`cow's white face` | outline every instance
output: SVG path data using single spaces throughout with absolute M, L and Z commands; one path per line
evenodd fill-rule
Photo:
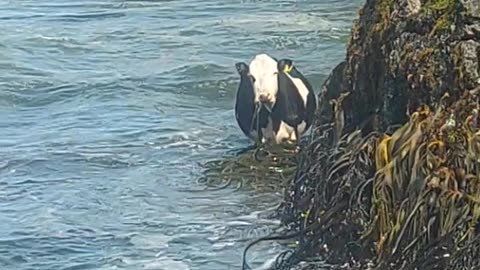
M 276 97 L 278 90 L 278 71 L 277 62 L 272 58 L 266 54 L 259 54 L 252 60 L 249 66 L 250 72 L 251 77 L 252 75 L 253 86 L 255 94 L 255 102 L 258 103 L 260 102 L 264 104 L 268 107 L 272 108 L 276 101 Z

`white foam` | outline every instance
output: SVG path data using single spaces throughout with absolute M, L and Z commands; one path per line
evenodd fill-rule
M 276 260 L 276 257 L 273 257 L 265 261 L 262 265 L 257 268 L 254 269 L 256 270 L 268 270 L 273 268 L 271 267 L 275 264 Z
M 143 249 L 164 249 L 169 247 L 169 242 L 174 238 L 173 236 L 169 236 L 162 234 L 154 234 L 156 235 L 149 234 L 147 235 L 143 234 L 139 234 L 132 237 L 131 242 L 136 248 Z
M 157 270 L 159 269 L 163 269 L 167 270 L 168 269 L 183 270 L 187 270 L 191 269 L 188 264 L 184 262 L 175 260 L 168 258 L 164 258 L 160 259 L 145 263 L 142 268 L 143 269 L 153 269 Z
M 266 13 L 260 14 L 256 13 L 254 14 L 247 14 L 234 17 L 223 20 L 223 24 L 229 27 L 235 27 L 248 29 L 248 31 L 260 32 L 268 30 L 269 31 L 275 31 L 279 30 L 286 31 L 331 31 L 334 26 L 339 25 L 331 21 L 325 19 L 318 15 L 301 13 L 293 13 L 286 16 L 282 14 L 272 13 L 274 14 Z

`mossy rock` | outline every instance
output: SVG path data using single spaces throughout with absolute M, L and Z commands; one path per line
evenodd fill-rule
M 345 101 L 345 119 L 347 131 L 362 127 L 367 131 L 376 130 L 383 130 L 390 125 L 404 123 L 412 112 L 421 104 L 432 106 L 446 93 L 458 98 L 465 90 L 470 90 L 478 86 L 478 80 L 475 76 L 478 62 L 480 35 L 480 19 L 470 15 L 478 13 L 478 3 L 474 0 L 470 1 L 450 0 L 373 0 L 367 2 L 360 11 L 360 18 L 354 23 L 345 61 L 347 64 L 334 70 L 334 77 L 342 79 L 327 83 L 322 87 L 329 90 L 324 95 L 336 98 L 343 92 L 352 93 Z M 333 118 L 332 107 L 325 106 L 321 113 L 323 118 Z M 467 54 L 470 63 L 460 60 Z M 378 122 L 371 121 L 378 118 Z M 459 46 L 465 41 L 469 42 Z

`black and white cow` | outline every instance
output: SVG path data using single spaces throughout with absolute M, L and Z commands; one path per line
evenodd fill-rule
M 293 64 L 292 60 L 288 59 L 281 59 L 278 63 L 278 89 L 275 107 L 272 111 L 272 119 L 277 119 L 280 121 L 274 121 L 273 129 L 276 134 L 276 143 L 291 142 L 295 142 L 299 140 L 301 136 L 309 129 L 313 121 L 317 104 L 315 94 L 311 85 L 308 81 L 298 70 Z
M 237 121 L 243 133 L 249 138 L 255 141 L 263 140 L 262 128 L 267 127 L 268 113 L 265 108 L 261 107 L 258 102 L 255 102 L 254 78 L 250 73 L 248 64 L 242 63 L 237 63 L 236 68 L 240 76 L 240 82 L 236 96 L 235 115 Z
M 240 84 L 237 92 L 235 108 L 235 114 L 238 124 L 245 135 L 255 141 L 263 143 L 274 138 L 274 134 L 271 125 L 271 113 L 272 109 L 275 104 L 275 99 L 278 88 L 277 78 L 278 70 L 276 60 L 265 54 L 259 54 L 254 57 L 248 66 L 242 62 L 235 64 L 240 77 Z
M 240 82 L 236 97 L 235 112 L 236 119 L 241 129 L 246 136 L 257 142 L 266 142 L 280 144 L 287 142 L 293 143 L 298 141 L 299 137 L 308 130 L 312 123 L 316 107 L 316 101 L 313 89 L 307 80 L 293 65 L 291 60 L 283 59 L 279 61 L 265 54 L 259 54 L 254 57 L 249 66 L 242 62 L 235 64 L 240 77 Z

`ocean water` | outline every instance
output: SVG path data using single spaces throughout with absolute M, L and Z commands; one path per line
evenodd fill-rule
M 243 249 L 250 241 L 265 234 L 280 223 L 262 214 L 276 206 L 282 195 L 278 193 L 259 193 L 231 188 L 207 192 L 191 192 L 187 190 L 205 188 L 197 180 L 201 175 L 203 162 L 222 158 L 249 145 L 235 122 L 233 109 L 235 94 L 239 80 L 234 64 L 239 61 L 248 62 L 255 54 L 265 52 L 277 57 L 290 57 L 314 85 L 316 92 L 334 66 L 343 58 L 352 22 L 363 1 L 359 0 L 211 0 L 201 1 L 185 0 L 127 0 L 1 0 L 0 9 L 0 269 L 11 270 L 148 269 L 198 270 L 240 269 Z M 260 262 L 270 260 L 282 250 L 279 244 L 269 242 L 250 250 L 249 260 Z

